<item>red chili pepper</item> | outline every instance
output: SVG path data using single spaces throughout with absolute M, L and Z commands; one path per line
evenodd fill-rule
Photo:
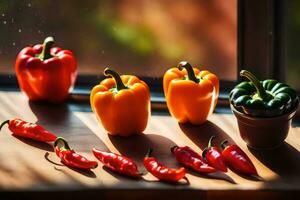
M 25 138 L 29 138 L 33 140 L 44 142 L 52 142 L 56 140 L 57 136 L 56 136 L 52 133 L 44 129 L 42 126 L 24 121 L 20 119 L 14 118 L 16 119 L 12 119 L 4 121 L 0 126 L 0 130 L 6 124 L 8 124 L 9 131 L 10 130 L 14 135 L 19 136 Z
M 83 156 L 78 154 L 73 150 L 70 148 L 67 142 L 64 138 L 60 137 L 59 137 L 55 140 L 54 145 L 54 149 L 56 154 L 61 160 L 61 162 L 67 166 L 82 169 L 89 169 L 96 168 L 98 165 L 99 164 L 95 161 L 88 160 L 87 158 Z M 58 147 L 58 143 L 61 142 L 65 145 L 62 147 Z
M 242 174 L 250 175 L 254 175 L 258 176 L 257 170 L 256 169 L 254 165 L 250 159 L 242 149 L 238 146 L 234 144 L 228 145 L 228 141 L 226 140 L 221 143 L 221 148 L 223 149 L 222 154 L 223 157 L 227 165 L 233 169 L 234 170 Z
M 212 146 L 212 141 L 215 137 L 213 136 L 209 139 L 208 146 L 204 149 L 202 154 L 203 158 L 205 158 L 209 165 L 221 171 L 226 172 L 227 172 L 227 167 L 223 159 L 221 151 L 218 147 Z
M 182 147 L 175 146 L 171 148 L 171 152 L 175 155 L 176 158 L 179 163 L 196 171 L 202 173 L 212 173 L 217 171 L 216 169 L 208 165 L 208 164 L 202 157 L 202 156 L 189 147 L 188 146 Z
M 124 156 L 109 152 L 105 152 L 95 148 L 92 149 L 93 153 L 97 159 L 103 163 L 104 165 L 105 166 L 114 171 L 131 177 L 139 177 L 143 174 L 138 171 L 138 168 L 134 161 Z
M 147 154 L 144 159 L 144 165 L 147 170 L 148 171 L 154 176 L 160 180 L 168 182 L 177 182 L 181 179 L 183 178 L 188 179 L 185 177 L 186 171 L 184 167 L 181 167 L 177 169 L 167 168 L 169 167 L 165 166 L 158 162 L 156 158 L 151 156 L 152 150 L 150 148 Z

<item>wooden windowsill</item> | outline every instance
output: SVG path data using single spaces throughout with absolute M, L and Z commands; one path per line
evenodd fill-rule
M 139 199 L 155 198 L 164 196 L 168 199 L 194 197 L 198 199 L 211 199 L 229 197 L 237 197 L 263 199 L 267 197 L 275 198 L 290 195 L 299 195 L 300 191 L 300 126 L 292 127 L 288 137 L 283 145 L 277 149 L 264 151 L 249 150 L 240 137 L 235 119 L 232 114 L 213 114 L 206 123 L 201 126 L 183 125 L 179 124 L 165 112 L 153 112 L 145 133 L 127 138 L 109 136 L 95 118 L 88 105 L 69 103 L 62 105 L 55 105 L 39 104 L 28 102 L 25 96 L 19 92 L 0 92 L 0 121 L 15 117 L 19 117 L 30 122 L 36 122 L 53 132 L 67 139 L 72 148 L 90 158 L 94 158 L 91 152 L 93 147 L 120 153 L 134 159 L 143 171 L 142 159 L 150 145 L 154 150 L 154 154 L 162 163 L 174 167 L 178 166 L 170 151 L 170 147 L 177 145 L 187 145 L 198 151 L 204 149 L 210 136 L 215 135 L 217 144 L 224 139 L 234 142 L 244 149 L 256 166 L 264 181 L 255 181 L 238 175 L 230 170 L 227 174 L 216 173 L 208 176 L 200 175 L 190 171 L 187 175 L 191 185 L 183 184 L 175 185 L 157 182 L 155 178 L 148 173 L 144 178 L 146 180 L 134 180 L 119 175 L 102 168 L 102 165 L 90 172 L 81 171 L 59 166 L 55 166 L 44 159 L 45 152 L 50 152 L 49 158 L 55 162 L 59 162 L 53 151 L 51 145 L 34 142 L 12 136 L 5 125 L 0 135 L 0 198 L 11 195 L 17 196 L 19 194 L 34 198 L 34 194 L 47 193 L 46 198 L 54 197 L 57 192 L 64 195 L 69 195 L 68 192 L 77 192 L 76 197 L 85 196 L 88 190 L 90 196 L 94 195 L 98 198 L 116 198 L 122 196 Z

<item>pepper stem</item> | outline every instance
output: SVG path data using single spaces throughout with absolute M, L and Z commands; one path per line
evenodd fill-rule
M 242 70 L 240 73 L 240 76 L 245 77 L 252 82 L 255 87 L 259 97 L 262 98 L 263 101 L 267 101 L 268 99 L 268 95 L 260 82 L 252 73 L 246 70 Z
M 202 157 L 205 158 L 206 156 L 207 151 L 212 147 L 212 142 L 215 137 L 214 135 L 212 136 L 211 136 L 208 142 L 208 146 L 204 149 L 202 153 Z
M 208 144 L 208 148 L 212 147 L 212 142 L 215 137 L 214 135 L 210 137 Z
M 9 123 L 10 120 L 5 120 L 7 121 L 2 122 L 0 126 L 0 132 L 2 128 L 5 124 Z
M 227 147 L 229 142 L 227 141 L 229 140 L 225 140 L 221 142 L 220 146 L 222 150 L 223 150 Z
M 52 37 L 48 37 L 44 40 L 43 45 L 43 49 L 41 53 L 38 57 L 42 60 L 44 61 L 45 60 L 53 57 L 53 55 L 51 55 L 51 51 L 50 51 L 54 43 L 54 38 Z
M 104 71 L 104 75 L 108 77 L 108 76 L 112 77 L 115 81 L 116 85 L 116 87 L 118 91 L 123 89 L 127 89 L 127 88 L 122 81 L 122 80 L 119 74 L 115 71 L 109 68 L 106 68 Z
M 149 148 L 145 156 L 146 157 L 151 157 L 153 150 L 150 148 Z
M 195 83 L 199 83 L 200 81 L 195 75 L 193 68 L 187 61 L 182 61 L 178 64 L 177 68 L 180 70 L 183 70 L 185 68 L 187 71 L 188 75 L 188 79 L 195 82 Z
M 62 137 L 58 137 L 55 141 L 54 143 L 54 147 L 58 146 L 58 145 L 61 141 L 63 144 L 63 149 L 66 150 L 71 150 L 71 149 L 68 144 L 68 142 L 63 138 Z
M 179 146 L 176 145 L 170 148 L 172 154 L 173 152 L 174 154 L 175 149 Z

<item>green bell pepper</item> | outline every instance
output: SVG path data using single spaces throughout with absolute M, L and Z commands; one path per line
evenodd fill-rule
M 229 98 L 232 105 L 238 110 L 252 116 L 259 117 L 271 117 L 280 115 L 285 113 L 291 110 L 298 102 L 298 98 L 296 92 L 289 85 L 278 82 L 277 80 L 269 79 L 263 81 L 259 81 L 253 74 L 243 69 L 240 73 L 241 76 L 246 78 L 251 82 L 242 82 L 235 87 L 230 93 Z

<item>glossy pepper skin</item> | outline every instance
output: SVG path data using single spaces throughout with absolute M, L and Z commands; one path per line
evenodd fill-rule
M 217 147 L 216 146 L 212 146 L 212 140 L 216 137 L 212 136 L 209 140 L 208 145 L 203 151 L 202 155 L 206 160 L 208 164 L 216 169 L 221 171 L 223 172 L 227 172 L 228 170 L 225 162 L 223 158 L 221 150 Z
M 150 114 L 150 92 L 147 84 L 135 76 L 127 75 L 120 76 L 114 71 L 108 68 L 104 69 L 104 75 L 114 77 L 112 78 L 107 78 L 93 88 L 90 95 L 90 103 L 93 111 L 105 129 L 112 135 L 128 136 L 134 134 L 141 133 L 145 130 L 148 121 L 148 117 Z
M 212 113 L 217 103 L 219 92 L 219 81 L 217 76 L 213 74 L 206 70 L 202 71 L 192 67 L 189 63 L 183 61 L 179 63 L 177 68 L 172 68 L 167 71 L 164 75 L 163 80 L 163 86 L 167 104 L 169 110 L 172 116 L 177 119 L 179 123 L 184 123 L 189 122 L 196 125 L 202 124 L 206 121 L 208 116 Z
M 186 179 L 185 174 L 186 176 L 186 171 L 184 167 L 181 167 L 177 169 L 170 168 L 161 164 L 162 163 L 158 162 L 156 158 L 151 156 L 152 151 L 150 148 L 149 151 L 147 154 L 144 159 L 144 165 L 148 172 L 149 172 L 154 176 L 160 180 L 162 181 L 171 182 L 177 182 L 182 179 Z
M 92 150 L 95 157 L 100 161 L 107 167 L 113 171 L 117 172 L 124 175 L 136 178 L 140 177 L 142 175 L 138 170 L 138 168 L 134 161 L 124 156 L 117 154 L 109 152 L 102 151 L 98 149 L 94 148 Z
M 250 72 L 243 69 L 240 73 L 241 76 L 247 78 L 249 82 L 246 81 L 239 84 L 231 91 L 229 96 L 231 104 L 238 110 L 248 115 L 258 117 L 272 117 L 280 115 L 289 111 L 295 106 L 298 100 L 297 94 L 291 87 L 287 85 L 271 79 L 260 81 Z
M 202 157 L 202 156 L 189 147 L 187 146 L 181 147 L 175 146 L 171 148 L 171 151 L 176 158 L 178 162 L 184 166 L 194 170 L 195 171 L 201 173 L 212 173 L 217 171 L 216 169 L 208 165 L 208 164 Z
M 242 149 L 238 146 L 234 144 L 228 145 L 228 141 L 226 140 L 221 143 L 221 148 L 223 149 L 222 154 L 222 156 L 226 163 L 230 168 L 235 170 L 237 172 L 247 175 L 253 175 L 258 176 L 257 170 L 256 169 L 254 165 L 250 159 Z
M 68 96 L 69 92 L 73 87 L 77 74 L 77 67 L 76 60 L 72 52 L 68 50 L 63 50 L 57 47 L 52 47 L 54 43 L 54 39 L 51 37 L 47 37 L 44 42 L 43 45 L 39 44 L 32 47 L 26 47 L 18 54 L 15 65 L 16 74 L 19 85 L 22 91 L 28 96 L 29 100 L 36 101 L 45 101 L 55 103 L 63 102 Z
M 54 143 L 54 150 L 56 154 L 61 160 L 62 163 L 67 166 L 70 167 L 81 169 L 92 169 L 97 167 L 98 165 L 99 164 L 95 161 L 88 160 L 87 158 L 81 155 L 76 153 L 75 151 L 71 149 L 65 139 L 61 137 L 58 137 Z M 63 143 L 63 147 L 60 147 L 58 146 L 61 141 Z
M 45 142 L 52 142 L 56 140 L 57 136 L 50 132 L 46 130 L 41 126 L 36 124 L 30 123 L 17 118 L 12 119 L 8 120 L 7 120 L 3 122 L 0 126 L 0 130 L 5 124 L 9 124 L 8 125 L 9 130 L 15 135 L 18 136 L 25 138 L 28 138 L 36 141 Z

